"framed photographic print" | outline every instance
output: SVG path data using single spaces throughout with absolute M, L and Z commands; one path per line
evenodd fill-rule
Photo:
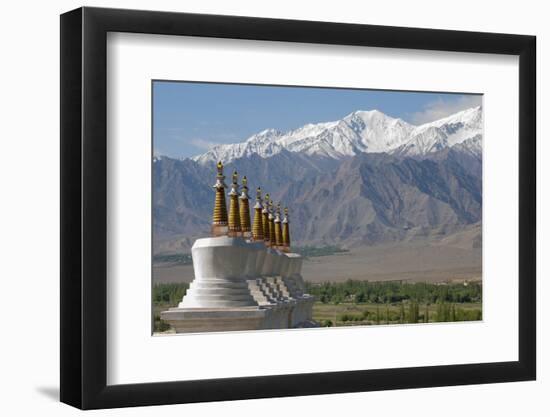
M 61 401 L 85 409 L 531 380 L 536 376 L 535 235 L 535 38 L 530 36 L 145 11 L 82 8 L 61 15 L 61 239 Z

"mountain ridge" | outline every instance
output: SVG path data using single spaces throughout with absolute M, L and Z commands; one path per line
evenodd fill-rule
M 220 160 L 225 164 L 240 158 L 256 154 L 263 158 L 269 158 L 285 150 L 289 152 L 338 160 L 363 153 L 393 153 L 411 156 L 424 156 L 442 149 L 464 143 L 470 139 L 475 139 L 480 143 L 472 143 L 472 152 L 479 152 L 482 133 L 482 106 L 477 106 L 456 113 L 438 120 L 417 126 L 410 124 L 399 118 L 394 118 L 376 110 L 352 112 L 340 120 L 305 125 L 287 132 L 282 132 L 275 129 L 266 129 L 239 143 L 215 145 L 208 152 L 189 158 L 203 165 Z
M 481 181 L 481 158 L 459 149 L 456 145 L 421 158 L 380 153 L 365 153 L 343 159 L 327 169 L 301 155 L 285 151 L 270 158 L 262 158 L 257 155 L 240 158 L 226 165 L 226 172 L 236 171 L 247 175 L 250 189 L 261 186 L 263 191 L 270 193 L 273 201 L 289 205 L 293 243 L 300 245 L 321 245 L 335 244 L 351 247 L 409 240 L 430 235 L 445 236 L 481 221 L 482 186 Z M 209 234 L 213 203 L 212 186 L 215 170 L 215 164 L 202 165 L 190 159 L 182 160 L 160 158 L 153 165 L 153 216 L 155 241 L 177 240 L 183 251 L 187 250 L 194 240 Z

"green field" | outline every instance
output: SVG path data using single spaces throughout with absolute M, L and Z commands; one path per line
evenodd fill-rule
M 374 304 L 370 303 L 362 304 L 347 303 L 331 304 L 316 302 L 313 309 L 313 319 L 325 327 L 339 326 L 374 325 L 379 325 L 413 323 L 453 322 L 460 321 L 474 321 L 482 319 L 481 303 L 465 303 L 459 304 L 441 303 L 428 305 L 411 302 L 405 302 L 394 304 Z
M 312 246 L 293 247 L 293 251 L 301 255 L 305 258 L 319 257 L 332 255 L 342 253 L 346 253 L 350 251 L 339 247 L 340 246 L 328 245 L 320 247 Z
M 349 302 L 354 303 L 393 304 L 412 300 L 422 304 L 435 304 L 439 302 L 452 303 L 480 303 L 482 299 L 482 281 L 442 282 L 435 283 L 421 282 L 393 281 L 374 282 L 355 280 L 347 280 L 343 282 L 332 282 L 316 283 L 306 282 L 306 292 L 315 296 L 317 300 L 323 303 L 338 303 Z
M 188 288 L 188 284 L 183 283 L 181 284 L 157 284 L 153 286 L 152 304 L 154 320 L 154 332 L 163 332 L 169 330 L 170 328 L 169 324 L 160 319 L 160 314 L 161 312 L 170 308 L 175 307 L 179 304 Z
M 465 321 L 476 321 L 482 319 L 482 285 L 480 281 L 455 283 L 391 282 L 349 281 L 343 282 L 317 284 L 306 282 L 306 291 L 317 298 L 313 309 L 313 319 L 322 326 L 384 325 L 390 324 L 448 322 Z M 188 284 L 156 284 L 153 288 L 153 296 L 154 332 L 161 332 L 169 330 L 169 325 L 160 319 L 160 312 L 178 305 L 188 288 Z
M 317 301 L 314 306 L 313 319 L 323 326 L 337 326 L 391 324 L 466 321 L 482 320 L 482 281 L 448 282 L 437 283 L 393 281 L 385 282 L 376 282 L 348 280 L 340 283 L 327 282 L 319 284 L 306 282 L 306 291 L 315 296 Z
M 162 254 L 157 254 L 153 256 L 153 264 L 163 264 L 184 265 L 192 265 L 192 258 L 191 254 L 187 253 L 165 253 L 167 254 L 160 253 Z

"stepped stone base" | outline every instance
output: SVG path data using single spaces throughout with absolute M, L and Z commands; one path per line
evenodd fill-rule
M 198 308 L 173 308 L 161 313 L 162 319 L 167 322 L 175 329 L 176 333 L 228 331 L 249 330 L 261 329 L 265 320 L 266 310 L 255 307 L 242 307 L 238 308 L 204 309 Z
M 304 303 L 297 302 L 292 304 L 277 304 L 255 307 L 225 308 L 172 308 L 161 313 L 161 318 L 172 326 L 177 333 L 214 332 L 229 331 L 258 330 L 292 328 L 317 327 L 317 324 L 310 319 L 311 306 L 308 306 Z
M 314 297 L 308 294 L 298 293 L 295 289 L 298 285 L 293 278 L 270 277 L 247 280 L 250 295 L 256 302 L 258 306 L 242 307 L 226 307 L 194 308 L 184 307 L 182 302 L 179 307 L 170 309 L 161 313 L 161 318 L 172 326 L 177 333 L 246 330 L 258 330 L 292 328 L 316 327 L 319 325 L 311 319 Z
M 262 243 L 248 242 L 242 238 L 224 237 L 198 239 L 193 246 L 192 251 L 195 279 L 177 308 L 172 308 L 161 313 L 161 318 L 172 326 L 177 333 L 273 329 L 305 327 L 315 327 L 316 323 L 312 321 L 313 296 L 304 293 L 304 283 L 300 274 L 302 258 L 299 254 L 285 253 L 266 247 Z

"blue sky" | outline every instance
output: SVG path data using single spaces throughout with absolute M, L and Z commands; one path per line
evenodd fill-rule
M 376 109 L 390 116 L 401 118 L 412 124 L 419 124 L 439 119 L 463 109 L 481 104 L 481 95 L 382 91 L 296 87 L 282 87 L 250 85 L 155 81 L 153 85 L 153 137 L 155 153 L 175 157 L 188 157 L 203 153 L 216 144 L 242 142 L 255 133 L 270 128 L 286 131 L 311 123 L 337 120 L 356 110 L 369 110 Z

